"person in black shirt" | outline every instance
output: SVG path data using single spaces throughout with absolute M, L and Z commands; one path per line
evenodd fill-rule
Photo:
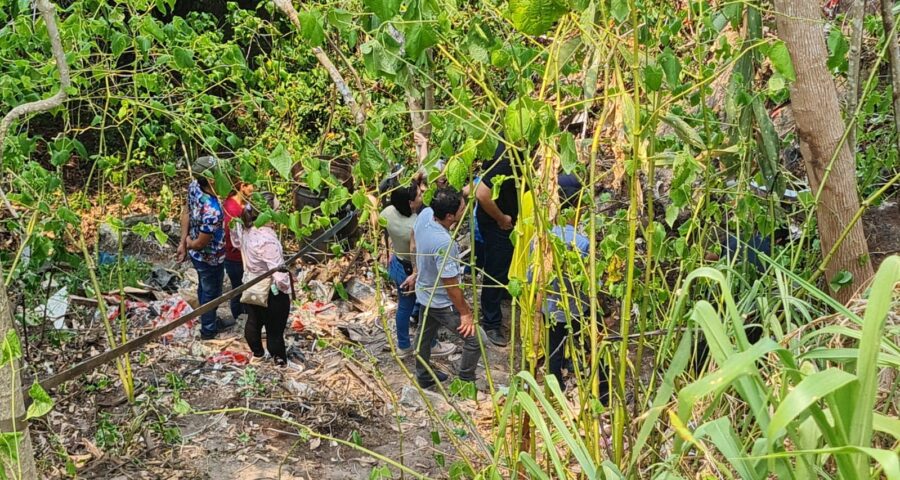
M 519 212 L 516 181 L 513 177 L 515 173 L 510 157 L 506 151 L 505 145 L 501 142 L 476 187 L 476 198 L 478 202 L 477 217 L 478 226 L 484 241 L 485 256 L 484 263 L 484 285 L 481 291 L 482 326 L 488 339 L 497 346 L 506 346 L 507 341 L 501 330 L 502 316 L 501 301 L 511 298 L 506 288 L 509 270 L 513 256 L 513 246 L 510 236 Z M 496 183 L 499 183 L 499 194 L 495 201 L 492 197 L 492 192 Z

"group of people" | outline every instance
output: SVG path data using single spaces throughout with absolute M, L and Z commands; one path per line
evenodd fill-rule
M 440 183 L 429 205 L 423 205 L 422 196 L 425 186 L 415 178 L 409 185 L 389 184 L 390 203 L 381 213 L 392 248 L 388 274 L 398 289 L 398 308 L 396 314 L 396 346 L 401 357 L 416 353 L 416 374 L 419 385 L 426 388 L 450 378 L 448 373 L 434 369 L 430 361 L 431 357 L 454 352 L 453 345 L 436 342 L 441 326 L 463 338 L 463 347 L 457 374 L 462 381 L 476 381 L 475 371 L 482 352 L 478 336 L 498 347 L 506 347 L 507 339 L 503 329 L 502 303 L 511 298 L 507 286 L 516 251 L 511 236 L 519 214 L 519 196 L 512 159 L 501 145 L 481 176 L 461 192 Z M 586 294 L 568 279 L 554 281 L 541 301 L 540 316 L 549 320 L 546 368 L 563 387 L 564 347 L 569 325 L 579 326 L 589 304 Z M 480 307 L 481 317 L 477 327 L 471 307 L 463 294 L 461 283 L 466 268 L 454 236 L 455 227 L 464 217 L 469 188 L 474 188 L 477 202 L 473 220 L 475 233 L 475 263 L 481 274 Z M 588 254 L 589 239 L 576 230 L 574 210 L 580 202 L 582 186 L 574 175 L 560 175 L 560 195 L 566 226 L 554 227 L 551 232 L 563 245 L 584 257 Z M 419 335 L 413 343 L 410 338 L 411 317 L 418 319 Z
M 214 169 L 218 167 L 216 157 L 199 157 L 191 166 L 193 178 L 188 187 L 187 199 L 181 218 L 181 234 L 177 252 L 178 261 L 190 260 L 198 275 L 198 303 L 204 304 L 222 295 L 224 278 L 227 273 L 232 288 L 240 287 L 246 278 L 253 278 L 283 265 L 283 250 L 272 223 L 257 225 L 260 215 L 267 209 L 278 209 L 278 201 L 274 194 L 266 192 L 256 197 L 256 205 L 251 200 L 255 188 L 251 183 L 237 182 L 224 200 L 220 200 L 216 192 Z M 220 331 L 233 327 L 241 314 L 246 314 L 245 338 L 253 354 L 253 363 L 270 358 L 279 366 L 289 366 L 284 338 L 291 302 L 292 285 L 289 271 L 274 272 L 265 305 L 242 303 L 240 296 L 230 300 L 231 318 L 219 318 L 215 310 L 201 315 L 200 335 L 202 340 L 214 340 Z M 266 347 L 262 342 L 263 329 L 266 333 Z

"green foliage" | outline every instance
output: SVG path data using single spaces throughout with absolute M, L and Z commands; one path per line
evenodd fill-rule
M 29 390 L 29 395 L 33 402 L 28 407 L 26 414 L 26 419 L 31 419 L 41 417 L 47 414 L 53 407 L 53 401 L 44 389 L 37 383 L 33 383 Z
M 795 81 L 796 77 L 790 55 L 784 42 L 779 41 L 771 45 L 768 51 L 768 57 L 775 71 L 789 81 Z
M 510 0 L 507 10 L 506 15 L 515 28 L 523 33 L 530 35 L 540 35 L 548 31 L 568 10 L 567 4 L 560 0 Z

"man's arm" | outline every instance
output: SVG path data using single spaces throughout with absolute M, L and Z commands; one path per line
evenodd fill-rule
M 447 292 L 448 296 L 453 304 L 460 314 L 461 323 L 458 332 L 461 336 L 466 337 L 473 335 L 475 332 L 475 327 L 472 312 L 464 297 L 463 292 L 459 285 L 458 277 L 452 277 L 450 278 L 442 278 L 441 281 Z
M 188 237 L 189 223 L 189 208 L 187 203 L 185 203 L 182 212 L 180 222 L 181 225 L 180 238 L 176 254 L 176 261 L 181 262 L 185 260 L 187 255 L 187 244 L 186 242 Z
M 479 207 L 483 209 L 489 216 L 495 220 L 500 228 L 504 230 L 510 230 L 513 228 L 512 217 L 501 211 L 492 197 L 492 192 L 490 188 L 486 186 L 484 180 L 475 186 L 475 196 L 479 203 Z
M 194 239 L 186 238 L 185 243 L 186 247 L 191 250 L 200 250 L 208 245 L 213 238 L 213 234 L 203 233 L 199 233 L 198 238 Z
M 414 292 L 415 285 L 417 277 L 417 271 L 416 273 L 417 263 L 415 257 L 416 248 L 415 245 L 415 235 L 413 230 L 410 234 L 410 245 L 409 252 L 412 259 L 412 264 L 413 272 L 402 282 L 400 286 L 401 290 L 406 289 L 411 292 Z

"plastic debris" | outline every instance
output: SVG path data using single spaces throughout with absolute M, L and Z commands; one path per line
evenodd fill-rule
M 176 294 L 161 300 L 147 302 L 126 300 L 125 304 L 126 315 L 132 327 L 142 329 L 153 329 L 158 328 L 192 312 L 193 308 L 182 298 Z M 193 319 L 160 337 L 160 342 L 166 344 L 172 342 L 178 342 L 189 340 L 192 336 L 192 330 L 197 321 Z M 108 318 L 113 323 L 119 316 L 119 305 L 115 304 L 109 311 Z
M 156 267 L 151 272 L 147 279 L 143 282 L 148 286 L 155 289 L 161 290 L 168 293 L 173 293 L 177 291 L 179 286 L 179 278 L 175 273 L 160 267 Z
M 228 350 L 224 350 L 208 358 L 209 363 L 230 363 L 239 366 L 249 365 L 250 361 L 250 355 L 242 352 L 236 352 Z
M 69 304 L 69 296 L 66 288 L 64 287 L 51 296 L 48 300 L 46 304 L 35 308 L 35 313 L 40 316 L 46 315 L 46 318 L 51 321 L 55 329 L 60 330 L 65 328 L 65 318 Z

